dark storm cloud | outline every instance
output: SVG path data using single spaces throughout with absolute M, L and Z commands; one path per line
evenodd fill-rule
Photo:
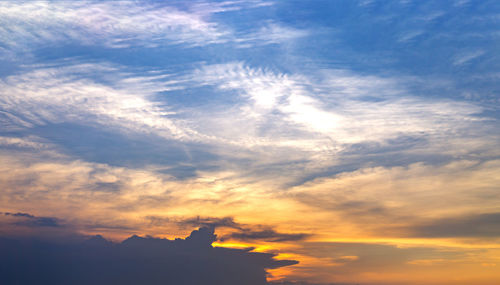
M 276 268 L 296 264 L 294 260 L 273 260 L 273 254 L 251 252 L 248 250 L 211 247 L 211 243 L 217 239 L 213 229 L 204 227 L 194 231 L 187 238 L 172 240 L 133 236 L 120 243 L 112 243 L 99 236 L 80 242 L 69 242 L 56 239 L 47 240 L 0 238 L 0 250 L 2 254 L 0 261 L 0 284 L 149 284 L 206 284 L 223 285 L 244 284 L 253 285 L 266 284 L 266 269 Z
M 14 223 L 15 225 L 31 227 L 64 227 L 60 223 L 58 219 L 53 217 L 37 217 L 33 215 L 26 213 L 13 213 L 5 212 L 4 215 L 7 216 L 15 217 L 16 221 Z
M 486 213 L 480 214 L 467 215 L 437 219 L 407 227 L 402 229 L 407 235 L 421 237 L 500 237 L 500 213 Z

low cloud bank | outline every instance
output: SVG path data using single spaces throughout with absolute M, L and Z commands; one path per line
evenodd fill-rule
M 0 237 L 0 251 L 2 255 L 0 262 L 0 284 L 119 284 L 124 285 L 131 284 L 177 284 L 215 284 L 219 285 L 230 284 L 255 285 L 266 284 L 266 270 L 296 264 L 295 260 L 275 260 L 273 254 L 252 252 L 242 249 L 216 248 L 211 245 L 216 239 L 213 227 L 201 227 L 186 238 L 173 240 L 133 236 L 120 243 L 113 243 L 98 235 L 83 241 L 73 241 L 57 239 L 15 238 Z

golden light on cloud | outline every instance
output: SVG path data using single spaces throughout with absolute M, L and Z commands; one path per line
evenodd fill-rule
M 491 174 L 500 170 L 498 161 L 483 163 L 471 161 L 456 162 L 437 168 L 420 164 L 412 165 L 406 168 L 370 168 L 339 175 L 333 178 L 322 178 L 281 192 L 262 183 L 244 184 L 234 175 L 211 173 L 211 179 L 201 177 L 180 183 L 147 170 L 134 170 L 80 162 L 27 163 L 15 157 L 4 153 L 3 158 L 9 166 L 3 168 L 1 178 L 4 185 L 10 185 L 10 192 L 21 188 L 29 190 L 21 179 L 25 177 L 38 177 L 27 185 L 44 193 L 43 200 L 34 213 L 39 216 L 57 216 L 76 224 L 79 232 L 91 234 L 103 233 L 114 240 L 120 240 L 135 233 L 171 238 L 188 235 L 193 226 L 179 227 L 178 222 L 194 216 L 220 218 L 234 216 L 238 224 L 232 229 L 222 227 L 216 231 L 220 238 L 239 231 L 239 225 L 263 225 L 276 229 L 275 235 L 248 234 L 248 242 L 233 239 L 214 242 L 212 246 L 244 249 L 252 247 L 254 252 L 269 252 L 280 253 L 274 258 L 298 260 L 298 265 L 270 270 L 270 280 L 280 280 L 288 276 L 299 278 L 310 278 L 306 271 L 312 268 L 346 268 L 362 261 L 364 257 L 356 254 L 342 254 L 325 258 L 313 252 L 301 252 L 300 247 L 318 243 L 337 245 L 342 244 L 384 245 L 403 250 L 419 248 L 430 248 L 454 252 L 484 250 L 479 256 L 491 256 L 491 251 L 500 248 L 495 241 L 484 240 L 481 236 L 447 237 L 431 236 L 441 234 L 430 223 L 467 214 L 479 206 L 485 213 L 497 211 L 495 199 L 486 203 L 468 194 L 472 185 L 478 185 L 476 193 L 490 194 L 498 184 L 498 177 Z M 445 258 L 410 258 L 404 263 L 410 266 L 444 266 L 451 263 L 460 264 L 469 258 L 464 257 Z M 27 196 L 8 200 L 10 207 L 4 210 L 14 212 L 37 199 L 36 191 Z M 89 193 L 85 190 L 96 186 L 109 187 L 117 183 L 121 186 L 119 192 L 98 191 Z M 388 276 L 366 273 L 359 273 L 369 280 L 388 278 Z M 473 261 L 483 268 L 494 267 L 495 261 L 484 261 Z M 279 232 L 288 234 L 303 233 L 308 235 L 293 241 L 294 236 L 278 236 Z M 453 199 L 457 200 L 453 208 L 447 209 L 440 204 Z M 382 214 L 386 221 L 375 224 L 371 222 Z M 154 223 L 146 217 L 164 217 Z M 113 229 L 105 225 L 122 225 Z M 410 213 L 420 211 L 418 218 Z M 88 225 L 91 216 L 95 225 Z M 266 208 L 262 207 L 262 201 L 266 201 Z M 402 277 L 394 274 L 394 280 Z M 449 194 L 446 189 L 453 189 Z M 438 194 L 436 188 L 442 189 Z
M 500 243 L 500 146 L 498 86 L 498 37 L 492 35 L 500 9 L 493 1 L 418 2 L 351 1 L 341 4 L 325 0 L 310 2 L 253 0 L 249 1 L 152 1 L 0 2 L 0 248 L 6 249 L 2 284 L 56 284 L 53 279 L 61 272 L 65 284 L 130 284 L 213 284 L 270 285 L 385 284 L 436 285 L 499 285 Z M 39 266 L 28 266 L 40 248 L 59 249 L 43 253 L 48 274 L 37 274 Z M 65 253 L 73 253 L 75 267 L 66 268 Z M 115 269 L 129 275 L 118 281 Z M 26 256 L 14 251 L 26 247 Z

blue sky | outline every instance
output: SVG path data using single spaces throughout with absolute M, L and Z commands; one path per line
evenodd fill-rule
M 361 258 L 358 252 L 330 258 L 325 264 L 314 249 L 321 243 L 352 241 L 352 246 L 378 243 L 379 248 L 408 244 L 431 252 L 432 257 L 408 259 L 405 266 L 388 265 L 387 272 L 404 272 L 423 263 L 441 262 L 447 258 L 433 255 L 448 246 L 456 253 L 465 255 L 473 244 L 493 244 L 500 234 L 479 228 L 466 235 L 459 222 L 481 221 L 485 227 L 498 227 L 498 197 L 499 150 L 500 4 L 496 1 L 252 1 L 33 1 L 0 3 L 0 127 L 1 187 L 5 189 L 0 202 L 4 212 L 65 219 L 72 230 L 82 234 L 107 234 L 112 239 L 120 239 L 130 234 L 148 234 L 168 237 L 185 236 L 194 228 L 179 226 L 179 221 L 190 218 L 230 218 L 258 232 L 269 230 L 308 237 L 295 244 L 268 241 L 267 246 L 302 262 L 269 278 L 315 282 L 354 282 L 352 276 L 364 276 L 362 282 L 406 282 L 396 275 L 370 275 L 369 263 L 348 267 Z M 467 262 L 468 282 L 479 284 L 491 276 Z M 221 227 L 219 234 L 235 238 L 242 227 Z M 496 264 L 492 248 L 486 247 L 482 264 Z M 340 263 L 347 273 L 327 274 Z M 266 249 L 262 241 L 239 240 Z M 443 223 L 448 224 L 447 234 L 436 230 Z M 7 221 L 3 233 L 14 231 Z M 167 222 L 155 225 L 151 217 Z M 435 233 L 443 240 L 430 242 Z

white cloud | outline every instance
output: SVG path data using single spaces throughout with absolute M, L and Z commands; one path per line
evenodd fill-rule
M 51 147 L 48 143 L 42 142 L 40 142 L 40 139 L 32 136 L 24 138 L 14 137 L 4 136 L 0 136 L 0 146 L 3 147 L 12 147 L 37 150 L 43 149 L 47 149 Z
M 462 65 L 467 63 L 485 54 L 485 52 L 481 50 L 477 50 L 477 51 L 466 52 L 456 55 L 453 61 L 453 64 L 456 65 Z
M 145 76 L 137 77 L 121 72 L 119 68 L 108 64 L 87 63 L 66 66 L 42 67 L 23 74 L 10 76 L 0 81 L 0 107 L 6 115 L 3 119 L 3 124 L 15 127 L 28 127 L 49 123 L 73 122 L 87 124 L 97 123 L 104 125 L 113 126 L 139 132 L 156 132 L 160 135 L 169 138 L 184 139 L 190 136 L 190 130 L 178 126 L 177 122 L 169 118 L 172 113 L 151 100 L 151 96 L 159 92 L 173 89 L 162 76 Z M 110 85 L 98 82 L 92 78 L 98 78 L 103 81 L 110 80 Z
M 215 85 L 222 90 L 232 90 L 248 101 L 246 105 L 238 106 L 240 110 L 239 116 L 243 116 L 261 126 L 268 124 L 276 124 L 276 120 L 282 120 L 281 126 L 288 128 L 294 132 L 309 132 L 316 138 L 321 138 L 321 144 L 326 137 L 335 144 L 348 144 L 387 140 L 403 135 L 430 135 L 447 132 L 461 127 L 473 120 L 472 114 L 479 112 L 480 108 L 470 104 L 445 100 L 433 100 L 405 95 L 405 88 L 394 79 L 371 76 L 361 76 L 341 70 L 326 70 L 314 80 L 310 77 L 302 75 L 287 75 L 265 70 L 250 68 L 241 63 L 232 63 L 207 66 L 197 71 L 193 77 L 201 81 L 201 84 Z M 241 129 L 248 131 L 249 127 Z
M 154 46 L 166 41 L 176 44 L 182 43 L 190 45 L 204 45 L 222 41 L 229 32 L 215 23 L 206 21 L 200 14 L 181 11 L 175 8 L 156 4 L 150 4 L 127 1 L 88 2 L 84 1 L 46 2 L 12 2 L 8 1 L 0 3 L 0 38 L 3 43 L 12 49 L 28 49 L 41 45 L 75 41 L 88 45 L 99 44 L 110 47 L 127 47 L 131 45 L 148 46 Z
M 195 13 L 199 15 L 208 15 L 218 13 L 223 13 L 227 12 L 240 10 L 246 8 L 256 8 L 270 6 L 274 5 L 274 3 L 269 1 L 257 0 L 239 0 L 235 1 L 209 2 L 196 2 L 190 3 L 189 10 L 190 12 Z
M 140 76 L 121 67 L 105 63 L 72 63 L 68 65 L 40 66 L 31 71 L 10 76 L 0 81 L 0 96 L 1 124 L 12 129 L 24 129 L 49 123 L 72 123 L 103 127 L 134 134 L 153 134 L 164 139 L 205 144 L 204 150 L 220 157 L 215 164 L 222 169 L 232 169 L 238 177 L 250 177 L 266 169 L 267 175 L 277 183 L 290 183 L 290 179 L 298 179 L 338 164 L 343 152 L 355 144 L 389 145 L 391 140 L 401 137 L 420 138 L 427 142 L 424 150 L 421 146 L 408 150 L 415 155 L 426 154 L 466 155 L 475 150 L 490 154 L 492 135 L 484 136 L 486 127 L 480 126 L 481 119 L 473 116 L 482 109 L 472 104 L 457 101 L 430 99 L 407 95 L 402 80 L 372 76 L 362 76 L 343 70 L 323 70 L 311 76 L 279 73 L 270 70 L 254 69 L 242 63 L 233 63 L 205 66 L 187 75 L 176 75 L 157 72 L 143 72 Z M 178 106 L 174 112 L 169 108 L 168 93 L 174 90 L 196 88 L 202 85 L 214 86 L 218 96 L 232 96 L 232 101 L 222 100 L 215 104 L 186 107 Z M 297 174 L 281 179 L 275 179 L 277 169 Z M 158 91 L 167 95 L 158 98 Z M 243 165 L 236 161 L 247 161 Z M 468 131 L 473 126 L 474 132 Z
M 237 34 L 229 27 L 210 20 L 212 14 L 272 5 L 270 2 L 258 1 L 231 1 L 216 3 L 201 2 L 188 4 L 185 11 L 159 3 L 140 3 L 133 1 L 80 1 L 46 2 L 42 1 L 30 2 L 8 2 L 0 2 L 0 41 L 4 46 L 0 50 L 4 57 L 11 58 L 15 53 L 49 45 L 71 43 L 76 42 L 85 45 L 98 45 L 110 48 L 124 48 L 132 46 L 151 47 L 167 44 L 183 44 L 189 46 L 202 46 L 217 43 L 233 42 L 237 43 L 237 47 L 247 47 L 257 44 L 283 43 L 308 34 L 303 31 L 271 23 L 254 32 Z
M 240 43 L 239 47 L 249 47 L 256 44 L 258 45 L 275 44 L 283 44 L 291 42 L 300 38 L 305 37 L 309 35 L 309 31 L 297 29 L 290 27 L 284 26 L 273 22 L 269 22 L 256 31 L 242 35 L 234 40 L 239 43 Z
M 414 30 L 416 31 L 407 31 L 400 34 L 397 41 L 400 42 L 404 43 L 409 42 L 423 34 L 424 34 L 424 31 L 418 30 Z

